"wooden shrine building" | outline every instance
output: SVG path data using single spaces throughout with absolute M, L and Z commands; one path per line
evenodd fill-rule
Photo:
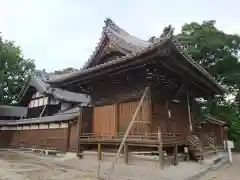
M 33 148 L 56 149 L 63 152 L 70 151 L 76 151 L 77 143 L 77 124 L 76 122 L 80 115 L 79 106 L 86 106 L 89 102 L 89 98 L 87 95 L 71 92 L 61 89 L 52 87 L 48 84 L 44 82 L 46 79 L 50 78 L 50 75 L 40 71 L 37 71 L 36 73 L 29 75 L 18 96 L 15 100 L 22 107 L 12 106 L 0 105 L 0 147 L 16 147 Z M 82 114 L 88 111 L 88 107 L 83 107 L 87 110 L 83 111 L 81 109 L 81 114 Z
M 197 118 L 191 108 L 195 98 L 200 97 L 213 97 L 217 94 L 223 94 L 225 91 L 206 70 L 193 60 L 185 51 L 180 43 L 172 36 L 173 30 L 171 27 L 165 29 L 162 35 L 158 38 L 152 38 L 148 41 L 144 41 L 132 36 L 114 23 L 111 19 L 107 19 L 104 26 L 101 39 L 94 53 L 81 71 L 58 78 L 46 81 L 55 87 L 78 93 L 84 93 L 90 95 L 93 109 L 92 130 L 91 134 L 86 134 L 81 131 L 79 141 L 81 145 L 101 143 L 111 145 L 120 143 L 132 119 L 134 121 L 126 141 L 129 146 L 140 147 L 159 147 L 159 143 L 164 148 L 177 146 L 181 147 L 187 146 L 202 153 L 202 144 L 201 137 L 197 135 L 196 126 Z M 207 142 L 212 142 L 215 137 L 205 136 Z
M 26 116 L 23 118 L 35 118 L 47 116 L 52 116 L 58 113 L 66 111 L 79 105 L 87 105 L 90 100 L 87 95 L 71 92 L 61 89 L 57 88 L 53 88 L 48 84 L 44 81 L 52 77 L 48 73 L 41 71 L 37 71 L 34 73 L 29 75 L 18 96 L 16 100 L 18 104 L 22 106 L 27 108 Z

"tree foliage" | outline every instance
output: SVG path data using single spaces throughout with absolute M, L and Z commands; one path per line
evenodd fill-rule
M 7 104 L 14 103 L 14 100 L 21 89 L 22 86 L 28 74 L 34 70 L 35 66 L 34 61 L 30 59 L 26 59 L 22 54 L 20 47 L 16 46 L 13 41 L 4 41 L 0 35 L 0 104 Z
M 238 89 L 240 84 L 240 77 L 239 79 L 240 71 L 240 64 L 239 60 L 240 54 L 239 55 L 240 45 L 240 37 L 237 35 L 233 35 L 227 34 L 222 31 L 218 30 L 215 26 L 215 21 L 205 21 L 201 24 L 194 22 L 189 24 L 185 24 L 182 28 L 182 32 L 178 35 L 178 39 L 184 44 L 187 49 L 188 53 L 212 75 L 214 76 L 219 83 L 228 87 L 230 91 Z
M 240 119 L 239 112 L 240 90 L 240 37 L 237 35 L 228 34 L 223 32 L 216 28 L 215 21 L 211 20 L 212 21 L 205 21 L 200 24 L 195 22 L 189 24 L 185 24 L 182 28 L 182 32 L 176 36 L 184 46 L 190 55 L 210 73 L 220 84 L 225 86 L 228 90 L 225 99 L 221 99 L 209 100 L 204 104 L 206 112 L 218 117 L 225 121 L 229 123 L 230 137 L 234 140 L 240 137 Z M 235 98 L 234 101 L 228 101 L 226 97 L 229 97 L 230 94 L 236 97 Z

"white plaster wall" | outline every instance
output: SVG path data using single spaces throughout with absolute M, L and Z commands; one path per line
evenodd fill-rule
M 38 129 L 38 125 L 31 125 L 30 129 Z
M 4 126 L 0 128 L 2 129 L 0 130 L 8 130 L 10 129 L 6 126 Z
M 54 128 L 59 128 L 59 124 L 54 123 L 50 123 L 49 128 L 53 129 Z
M 16 126 L 2 126 L 1 128 L 0 126 L 0 130 L 17 130 L 19 128 Z
M 23 130 L 29 130 L 30 128 L 30 126 L 28 125 L 23 125 Z
M 39 129 L 48 129 L 48 124 L 40 124 L 39 127 Z
M 22 126 L 17 126 L 17 130 L 22 130 Z
M 8 128 L 10 129 L 8 130 L 17 130 L 17 126 L 12 126 Z

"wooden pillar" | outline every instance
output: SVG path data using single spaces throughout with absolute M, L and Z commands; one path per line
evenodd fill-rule
M 80 137 L 79 137 L 81 133 L 82 126 L 83 116 L 82 117 L 83 113 L 82 107 L 80 107 L 79 110 L 79 114 L 77 120 L 77 140 L 76 144 L 77 142 L 77 147 L 76 156 L 80 158 L 82 158 L 82 151 L 80 141 Z
M 224 139 L 223 130 L 223 126 L 220 126 L 221 134 L 222 145 L 224 145 Z
M 184 147 L 184 152 L 186 155 L 186 160 L 185 158 L 186 161 L 190 160 L 190 156 L 188 147 Z
M 128 164 L 128 145 L 126 142 L 124 145 L 124 160 L 125 164 Z
M 119 132 L 119 103 L 115 103 L 115 135 L 118 136 Z
M 174 146 L 174 154 L 173 165 L 178 165 L 178 146 L 176 143 Z
M 187 99 L 188 111 L 189 125 L 190 132 L 194 131 L 193 130 L 192 122 L 191 115 L 191 109 L 189 99 L 189 95 L 187 92 Z
M 101 142 L 98 142 L 98 160 L 100 161 L 102 159 L 102 155 Z
M 71 128 L 70 130 L 71 126 L 70 128 L 71 124 L 69 120 L 68 123 L 67 132 L 66 137 L 67 135 L 66 139 L 67 137 L 66 144 L 66 150 L 64 151 L 68 152 L 69 150 L 70 138 L 70 134 Z M 59 125 L 60 127 L 60 124 Z
M 160 127 L 158 127 L 158 146 L 159 160 L 159 167 L 162 169 L 164 169 L 164 157 L 163 146 L 162 135 L 160 129 Z

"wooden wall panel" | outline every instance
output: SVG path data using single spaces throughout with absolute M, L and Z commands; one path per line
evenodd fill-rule
M 188 115 L 187 102 L 182 102 L 178 103 L 172 103 L 170 109 L 171 107 L 171 115 L 170 122 L 172 122 L 172 131 L 178 133 L 189 132 L 190 128 L 189 119 Z
M 154 102 L 153 105 L 153 109 L 152 114 L 153 112 L 153 118 L 151 127 L 151 131 L 153 132 L 157 132 L 157 128 L 160 124 L 161 132 L 164 133 L 180 133 L 189 132 L 189 125 L 188 112 L 186 103 L 182 102 L 183 103 L 169 103 L 168 107 L 167 108 L 167 103 L 163 101 L 161 102 Z M 171 117 L 168 117 L 168 109 L 169 107 L 170 111 Z
M 114 105 L 108 105 L 104 106 L 94 107 L 93 120 L 93 133 L 96 134 L 107 135 L 112 136 L 116 134 L 116 104 L 112 104 Z
M 77 149 L 77 135 L 78 137 L 77 130 L 77 124 L 75 123 L 70 123 L 70 127 L 69 128 L 70 132 L 69 141 L 68 151 L 75 152 Z
M 213 133 L 215 136 L 217 145 L 223 145 L 223 140 L 225 139 L 224 134 L 224 127 L 216 124 L 209 123 L 206 123 L 202 124 L 201 132 L 202 131 L 204 133 Z
M 38 148 L 56 148 L 60 150 L 61 151 L 67 151 L 67 128 L 60 128 L 58 129 L 47 129 L 27 130 L 4 130 L 0 132 L 0 143 L 2 147 L 6 147 L 10 145 L 15 146 L 20 146 Z
M 120 103 L 119 106 L 119 121 L 118 125 L 119 125 L 118 129 L 119 133 L 125 133 L 126 130 L 136 110 L 139 103 L 139 101 L 134 101 L 132 102 Z M 150 119 L 151 113 L 150 104 L 146 101 L 145 101 L 140 109 L 139 113 L 137 114 L 136 121 L 140 121 L 149 122 L 151 121 L 151 117 Z M 134 123 L 131 129 L 130 134 L 134 134 L 141 133 L 149 132 L 149 124 L 145 123 Z
M 152 114 L 153 112 L 152 117 L 151 132 L 156 133 L 158 129 L 158 126 L 160 126 L 162 134 L 163 133 L 167 133 L 168 129 L 168 115 L 167 111 L 166 104 L 165 105 L 163 101 L 162 103 L 153 103 L 152 108 L 153 106 Z

